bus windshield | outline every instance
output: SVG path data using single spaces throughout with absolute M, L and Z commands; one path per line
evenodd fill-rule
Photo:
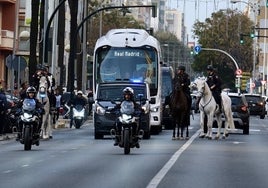
M 152 94 L 157 92 L 158 78 L 157 79 L 158 73 L 158 66 L 157 62 L 159 61 L 157 52 L 154 48 L 149 46 L 137 47 L 116 47 L 104 46 L 97 49 L 95 59 L 96 63 L 95 70 L 96 79 L 97 83 L 108 82 L 122 81 L 141 82 L 145 82 L 145 81 L 149 84 Z

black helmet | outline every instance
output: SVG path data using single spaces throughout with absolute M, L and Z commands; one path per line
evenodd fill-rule
M 212 65 L 208 65 L 207 68 L 208 71 L 213 71 L 214 69 Z
M 179 70 L 185 71 L 185 66 L 181 65 L 178 67 L 178 71 Z
M 35 87 L 30 86 L 30 87 L 27 88 L 26 92 L 27 94 L 32 93 L 36 93 L 36 91 Z

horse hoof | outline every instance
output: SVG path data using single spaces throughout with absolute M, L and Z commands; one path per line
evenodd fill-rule
M 176 138 L 174 137 L 172 137 L 172 140 L 176 140 Z
M 222 139 L 225 139 L 226 137 L 227 136 L 222 136 Z
M 186 137 L 186 140 L 189 140 L 189 137 Z
M 212 137 L 207 137 L 208 140 L 212 140 Z
M 199 138 L 205 138 L 205 135 L 200 135 Z
M 219 140 L 219 137 L 217 136 L 216 135 L 215 140 Z

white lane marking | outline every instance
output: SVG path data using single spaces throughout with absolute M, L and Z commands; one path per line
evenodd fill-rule
M 193 141 L 193 140 L 199 136 L 200 132 L 200 130 L 198 130 L 181 148 L 175 152 L 168 162 L 163 166 L 161 170 L 157 173 L 147 186 L 146 188 L 156 188 L 167 173 L 178 159 L 184 150 L 186 150 L 190 145 Z

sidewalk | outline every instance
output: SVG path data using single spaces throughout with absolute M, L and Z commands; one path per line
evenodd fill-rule
M 5 133 L 7 134 L 0 135 L 0 141 L 10 140 L 16 138 L 17 134 L 15 133 Z M 86 124 L 92 123 L 92 116 L 87 117 L 89 118 L 83 123 Z M 68 124 L 64 126 L 59 126 L 58 125 L 57 130 L 63 128 L 68 128 L 69 126 L 69 124 Z M 68 122 L 67 120 L 66 123 Z
M 5 133 L 7 134 L 0 135 L 0 141 L 8 140 L 16 138 L 16 134 L 14 133 Z

